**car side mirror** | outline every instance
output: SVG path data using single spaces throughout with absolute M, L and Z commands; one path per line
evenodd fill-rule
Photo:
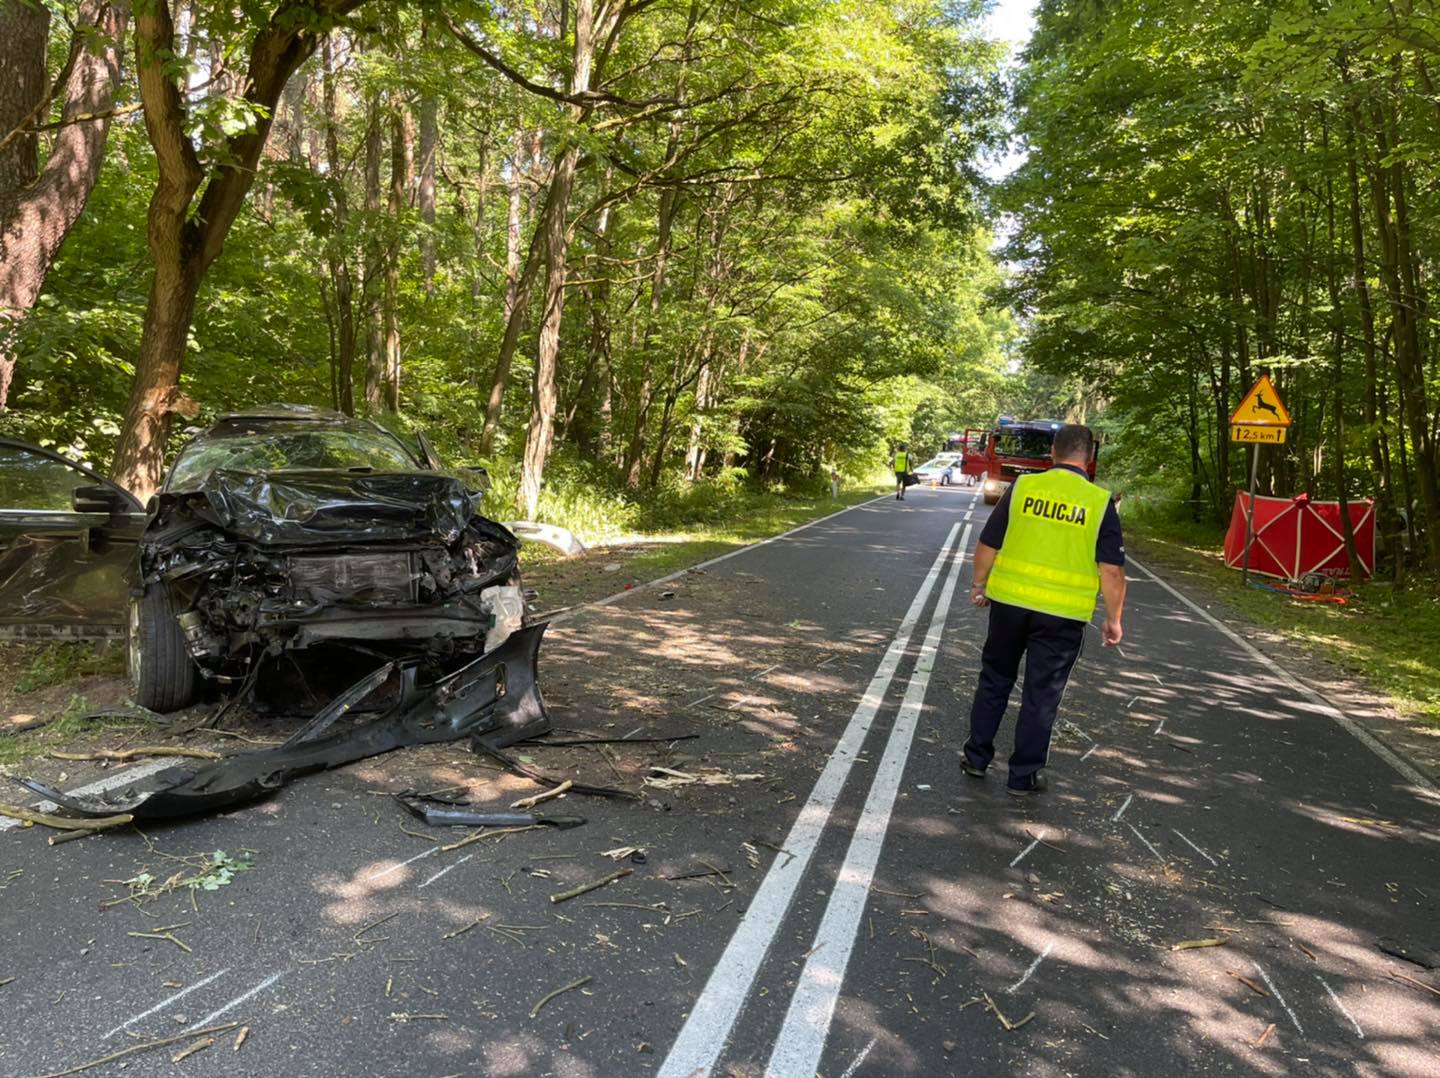
M 119 514 L 134 508 L 124 494 L 117 489 L 102 485 L 74 487 L 71 494 L 71 503 L 75 512 L 89 514 Z

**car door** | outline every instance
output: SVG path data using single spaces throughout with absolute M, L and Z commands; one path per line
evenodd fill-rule
M 136 498 L 94 472 L 51 451 L 19 442 L 0 439 L 0 637 L 59 636 L 74 638 L 101 638 L 123 634 L 130 587 L 136 567 L 136 546 L 145 524 L 145 513 Z

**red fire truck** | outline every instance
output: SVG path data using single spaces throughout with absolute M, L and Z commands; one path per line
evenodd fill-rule
M 1023 421 L 1002 415 L 991 429 L 971 428 L 949 438 L 950 448 L 963 454 L 962 474 L 978 478 L 986 505 L 995 505 L 1009 484 L 1019 475 L 1047 470 L 1051 465 L 1051 451 L 1055 434 L 1063 425 L 1060 421 L 1045 419 Z M 1089 478 L 1094 479 L 1097 453 L 1093 450 L 1087 469 Z

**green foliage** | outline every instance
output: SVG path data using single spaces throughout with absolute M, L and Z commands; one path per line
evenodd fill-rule
M 8 661 L 22 663 L 13 683 L 16 693 L 27 694 L 80 677 L 97 675 L 116 676 L 123 674 L 125 665 L 124 648 L 78 642 L 48 642 L 40 645 L 12 645 Z M 31 652 L 27 657 L 21 654 L 26 651 Z

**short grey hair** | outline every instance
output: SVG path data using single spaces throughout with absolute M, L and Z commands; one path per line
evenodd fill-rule
M 1064 460 L 1079 459 L 1089 460 L 1093 452 L 1095 441 L 1094 435 L 1088 426 L 1077 424 L 1066 424 L 1056 433 L 1053 444 L 1053 453 L 1056 459 Z

